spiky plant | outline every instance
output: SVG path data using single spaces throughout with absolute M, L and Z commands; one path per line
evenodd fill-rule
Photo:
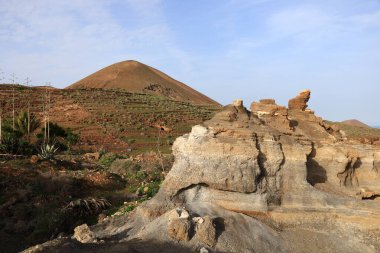
M 64 208 L 65 212 L 68 212 L 73 213 L 77 215 L 84 216 L 95 214 L 97 214 L 108 208 L 112 206 L 110 202 L 104 198 L 100 198 L 88 197 L 89 198 L 79 199 L 72 201 Z
M 29 114 L 27 111 L 21 111 L 19 114 L 15 123 L 15 130 L 16 130 L 22 134 L 23 136 L 28 135 L 36 130 L 40 125 L 40 120 L 32 113 Z
M 2 136 L 0 147 L 0 152 L 8 154 L 19 154 L 22 144 L 21 145 L 21 140 L 16 136 L 12 134 L 7 134 Z
M 58 149 L 60 148 L 56 147 L 56 143 L 54 142 L 53 144 L 45 143 L 47 144 L 42 144 L 39 151 L 38 155 L 41 159 L 48 160 L 53 160 L 55 155 L 58 151 Z

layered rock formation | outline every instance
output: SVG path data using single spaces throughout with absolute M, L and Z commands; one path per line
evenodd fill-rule
M 341 131 L 328 125 L 311 111 L 306 110 L 310 92 L 306 91 L 289 101 L 289 108 L 277 105 L 274 100 L 262 100 L 251 105 L 251 111 L 247 110 L 240 100 L 228 105 L 212 119 L 192 128 L 191 133 L 178 138 L 173 145 L 175 162 L 156 196 L 141 206 L 129 217 L 121 217 L 106 221 L 91 228 L 97 239 L 106 241 L 96 245 L 96 252 L 124 252 L 128 249 L 132 252 L 380 252 L 380 203 L 377 198 L 380 187 L 380 150 L 373 146 L 347 142 Z M 53 246 L 45 245 L 46 250 L 62 250 L 71 248 L 71 252 L 93 252 L 95 246 L 79 244 L 71 239 L 62 239 Z
M 288 106 L 290 110 L 300 110 L 304 111 L 307 107 L 307 102 L 309 101 L 311 93 L 310 90 L 304 90 L 297 96 L 289 101 Z

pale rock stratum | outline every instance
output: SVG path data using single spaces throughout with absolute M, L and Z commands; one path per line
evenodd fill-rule
M 130 215 L 107 219 L 103 222 L 90 228 L 100 243 L 82 244 L 71 238 L 61 238 L 29 249 L 24 252 L 145 252 L 339 252 L 380 252 L 380 203 L 378 199 L 380 191 L 380 147 L 346 141 L 342 131 L 331 127 L 309 110 L 305 110 L 310 92 L 301 99 L 293 100 L 291 108 L 276 105 L 275 101 L 266 99 L 251 105 L 251 111 L 246 110 L 241 100 L 227 106 L 210 120 L 193 127 L 191 133 L 178 137 L 173 146 L 175 162 L 156 196 L 142 205 Z

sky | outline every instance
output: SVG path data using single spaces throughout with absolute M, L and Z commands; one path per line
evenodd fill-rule
M 203 0 L 0 0 L 0 73 L 1 82 L 9 82 L 11 73 L 15 73 L 18 83 L 24 83 L 28 76 L 32 81 L 32 85 L 43 85 L 50 81 L 54 87 L 63 88 L 104 67 L 117 62 L 133 59 L 158 69 L 225 105 L 240 97 L 248 108 L 251 102 L 264 98 L 275 98 L 278 104 L 287 105 L 287 101 L 306 88 L 313 92 L 308 106 L 325 119 L 337 121 L 354 118 L 374 126 L 380 126 L 380 0 Z

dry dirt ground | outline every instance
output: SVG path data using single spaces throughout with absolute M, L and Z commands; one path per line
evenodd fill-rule
M 59 155 L 55 161 L 44 161 L 32 162 L 27 158 L 14 160 L 0 161 L 0 237 L 2 241 L 0 248 L 0 252 L 17 252 L 33 245 L 67 234 L 71 234 L 74 228 L 82 223 L 95 224 L 101 219 L 113 215 L 120 215 L 131 211 L 142 202 L 152 197 L 157 191 L 164 176 L 160 161 L 154 152 L 132 157 L 126 157 L 106 154 L 99 161 L 89 160 L 77 155 Z M 169 170 L 172 164 L 171 155 L 163 157 L 164 170 Z M 103 200 L 110 204 L 102 207 Z M 89 208 L 86 207 L 84 200 L 88 201 Z

